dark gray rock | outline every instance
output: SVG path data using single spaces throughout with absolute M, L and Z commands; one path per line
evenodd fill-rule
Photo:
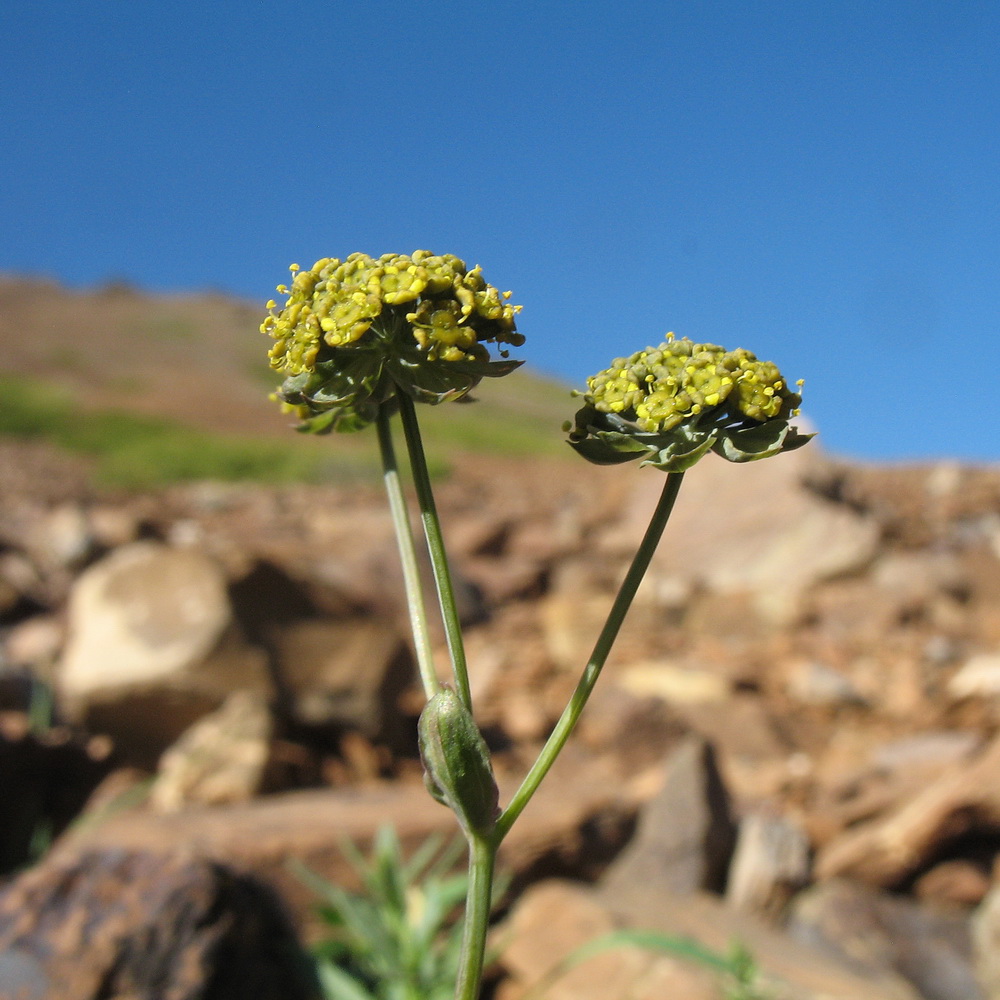
M 316 995 L 308 966 L 288 921 L 272 892 L 251 879 L 211 862 L 140 852 L 109 851 L 89 853 L 71 861 L 51 860 L 24 874 L 0 894 L 0 995 L 38 1000 L 162 1000 L 308 1000 Z
M 925 1000 L 986 1000 L 987 996 L 977 980 L 972 961 L 972 946 L 969 921 L 961 911 L 944 912 L 921 906 L 910 899 L 842 880 L 837 879 L 813 887 L 795 900 L 788 928 L 789 933 L 798 940 L 816 947 L 845 963 L 861 974 L 883 972 L 889 968 L 910 981 Z
M 602 881 L 602 891 L 608 898 L 636 883 L 655 885 L 675 894 L 705 890 L 722 893 L 735 841 L 736 831 L 726 790 L 718 770 L 712 745 L 696 736 L 685 740 L 669 757 L 663 789 L 643 809 L 635 837 L 606 873 Z

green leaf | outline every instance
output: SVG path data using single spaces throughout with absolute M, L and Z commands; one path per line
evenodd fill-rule
M 325 996 L 327 1000 L 378 1000 L 377 996 L 364 987 L 360 982 L 333 963 L 327 960 L 322 960 L 317 963 L 317 975 Z
M 642 466 L 651 466 L 665 472 L 683 472 L 695 465 L 712 447 L 714 442 L 714 436 L 708 433 L 699 443 L 692 445 L 690 441 L 682 437 L 675 438 L 666 446 L 662 448 L 652 457 L 648 458 L 641 463 Z
M 794 450 L 808 442 L 814 435 L 801 435 L 784 420 L 770 420 L 756 426 L 725 431 L 720 434 L 714 448 L 717 454 L 731 462 L 742 463 L 770 457 L 784 451 Z
M 588 437 L 581 440 L 569 440 L 570 446 L 586 459 L 594 464 L 603 465 L 613 465 L 622 464 L 636 459 L 646 452 L 646 448 L 619 448 L 614 444 L 596 437 Z

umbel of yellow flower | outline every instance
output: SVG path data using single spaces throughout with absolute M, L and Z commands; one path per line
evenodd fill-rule
M 570 444 L 587 459 L 598 464 L 617 464 L 636 459 L 665 471 L 685 471 L 710 450 L 735 463 L 755 460 L 800 447 L 814 435 L 801 433 L 788 422 L 798 414 L 802 396 L 789 388 L 778 367 L 741 348 L 730 352 L 716 345 L 695 343 L 669 335 L 664 343 L 615 360 L 609 368 L 589 378 L 585 400 L 572 425 L 567 424 Z
M 514 324 L 519 307 L 509 304 L 510 294 L 486 283 L 478 266 L 470 270 L 459 257 L 419 250 L 410 255 L 386 254 L 376 259 L 357 252 L 344 259 L 322 258 L 306 271 L 293 264 L 291 285 L 277 286 L 286 300 L 282 308 L 272 300 L 260 329 L 275 340 L 269 354 L 271 367 L 287 376 L 276 397 L 303 421 L 302 429 L 317 432 L 360 429 L 375 419 L 378 408 L 402 392 L 420 402 L 437 403 L 465 396 L 484 376 L 497 377 L 514 370 L 521 362 L 492 359 L 487 345 L 495 345 L 506 360 L 506 346 L 520 346 L 524 340 Z

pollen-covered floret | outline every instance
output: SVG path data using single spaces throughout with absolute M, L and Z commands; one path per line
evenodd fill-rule
M 410 255 L 385 254 L 376 259 L 357 252 L 344 259 L 322 258 L 306 271 L 293 264 L 291 286 L 279 285 L 277 291 L 288 298 L 280 309 L 274 301 L 268 303 L 269 312 L 260 328 L 276 341 L 269 352 L 271 367 L 291 376 L 313 371 L 330 348 L 369 347 L 383 340 L 387 356 L 393 354 L 394 338 L 409 338 L 409 347 L 415 343 L 428 361 L 485 361 L 490 357 L 485 344 L 521 346 L 524 338 L 516 332 L 515 317 L 520 307 L 509 304 L 510 293 L 501 293 L 483 280 L 479 267 L 469 270 L 459 257 L 419 250 Z M 407 344 L 394 344 L 405 351 Z
M 762 422 L 773 418 L 793 416 L 802 398 L 789 389 L 778 368 L 772 362 L 761 362 L 750 352 L 742 349 L 728 351 L 714 344 L 697 344 L 685 339 L 673 339 L 672 335 L 663 344 L 615 360 L 609 368 L 588 379 L 588 390 L 583 397 L 596 411 L 619 415 L 647 433 L 668 431 L 688 419 L 718 408 L 724 408 L 732 419 Z

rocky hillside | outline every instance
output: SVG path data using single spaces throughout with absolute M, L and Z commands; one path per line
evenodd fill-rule
M 102 482 L 132 486 L 198 479 L 334 482 L 373 477 L 377 471 L 367 435 L 344 435 L 334 451 L 327 442 L 295 434 L 268 396 L 279 381 L 265 363 L 270 340 L 258 331 L 263 309 L 219 294 L 150 295 L 120 284 L 90 291 L 70 291 L 52 282 L 0 276 L 0 338 L 5 346 L 0 362 L 0 435 L 46 441 L 90 459 L 93 475 Z M 431 463 L 438 472 L 448 468 L 456 452 L 516 455 L 545 454 L 557 459 L 569 458 L 559 429 L 575 408 L 567 387 L 522 369 L 516 379 L 486 380 L 476 394 L 477 405 L 463 409 L 463 420 L 455 421 L 452 407 L 428 408 L 424 415 Z
M 503 863 L 513 879 L 502 909 L 491 997 L 519 1000 L 541 982 L 549 999 L 719 1000 L 734 996 L 717 974 L 678 958 L 628 948 L 602 954 L 550 983 L 554 963 L 578 945 L 616 927 L 651 929 L 696 939 L 721 955 L 737 941 L 756 965 L 756 996 L 774 1000 L 992 1000 L 1000 995 L 1000 470 L 945 463 L 922 467 L 861 466 L 833 460 L 816 446 L 743 468 L 709 458 L 688 474 L 666 535 L 616 648 L 567 751 L 504 845 Z M 310 893 L 288 871 L 291 858 L 346 886 L 354 878 L 339 846 L 344 835 L 367 845 L 381 823 L 393 823 L 408 850 L 454 822 L 423 790 L 413 735 L 421 701 L 408 639 L 394 541 L 381 492 L 374 483 L 265 485 L 208 480 L 130 491 L 96 484 L 91 459 L 20 437 L 0 441 L 0 825 L 0 995 L 73 998 L 144 996 L 168 982 L 175 996 L 309 997 L 289 959 L 298 937 L 317 934 Z M 660 474 L 535 455 L 505 456 L 475 450 L 455 460 L 438 493 L 461 600 L 478 716 L 493 750 L 502 794 L 508 797 L 565 705 L 657 498 Z M 44 365 L 40 341 L 18 347 L 19 373 Z M 105 289 L 109 306 L 136 293 Z M 209 385 L 192 383 L 190 400 L 202 399 Z M 331 454 L 356 443 L 324 440 Z
M 516 998 L 577 940 L 549 913 L 574 907 L 582 927 L 651 926 L 694 935 L 722 951 L 734 937 L 751 949 L 775 997 L 996 997 L 994 860 L 1000 844 L 1000 470 L 954 466 L 887 468 L 844 465 L 813 448 L 744 468 L 709 459 L 689 474 L 663 545 L 572 746 L 510 840 L 504 862 L 516 877 L 509 927 L 515 936 L 499 968 L 498 996 Z M 390 525 L 378 489 L 200 483 L 141 493 L 102 492 L 88 483 L 85 467 L 41 446 L 7 442 L 0 454 L 0 602 L 6 827 L 0 834 L 4 866 L 12 872 L 28 858 L 39 822 L 63 836 L 31 878 L 61 880 L 82 857 L 97 872 L 108 850 L 173 855 L 180 846 L 274 886 L 304 918 L 309 899 L 284 866 L 294 856 L 333 878 L 347 878 L 336 844 L 343 830 L 364 842 L 380 822 L 394 821 L 409 846 L 451 819 L 422 792 L 412 736 L 420 702 L 407 641 Z M 658 473 L 569 464 L 554 477 L 549 461 L 468 460 L 441 488 L 439 500 L 460 584 L 477 702 L 506 794 L 554 723 L 584 661 L 660 487 Z M 719 984 L 681 963 L 632 958 L 609 974 L 627 990 L 646 974 L 681 997 L 710 997 Z M 53 725 L 30 728 L 26 715 L 46 688 L 55 693 Z M 0 898 L 0 946 L 52 932 L 5 922 Z M 110 933 L 92 961 L 112 962 L 117 939 Z M 550 994 L 580 997 L 587 974 Z

